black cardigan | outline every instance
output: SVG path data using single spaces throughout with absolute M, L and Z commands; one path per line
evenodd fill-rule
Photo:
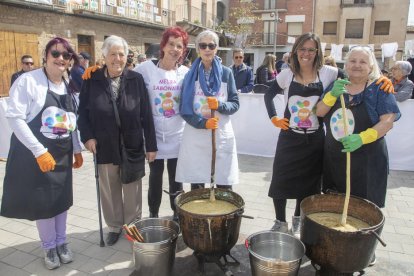
M 116 123 L 114 111 L 111 100 L 109 82 L 104 74 L 106 67 L 94 72 L 91 79 L 84 81 L 82 87 L 80 95 L 78 126 L 80 132 L 81 140 L 84 143 L 90 139 L 97 139 L 97 164 L 107 164 L 112 163 L 118 166 L 121 162 L 120 149 L 120 131 Z M 120 87 L 125 87 L 124 91 L 121 91 L 118 99 L 118 108 L 121 121 L 122 134 L 124 139 L 125 147 L 127 148 L 140 150 L 144 156 L 146 151 L 153 152 L 157 151 L 156 137 L 151 107 L 147 90 L 142 75 L 132 70 L 125 69 L 121 77 L 121 82 L 126 82 Z

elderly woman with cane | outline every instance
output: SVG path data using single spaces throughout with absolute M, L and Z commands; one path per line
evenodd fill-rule
M 116 36 L 111 36 L 104 40 L 102 50 L 105 61 L 105 66 L 94 73 L 90 79 L 85 80 L 80 95 L 79 115 L 78 123 L 82 141 L 87 149 L 95 154 L 97 159 L 103 215 L 109 231 L 106 241 L 107 245 L 112 245 L 117 242 L 124 224 L 128 224 L 137 219 L 141 218 L 142 208 L 142 184 L 141 179 L 145 173 L 144 161 L 154 162 L 157 149 L 153 119 L 147 90 L 141 74 L 126 68 L 126 64 L 128 49 L 128 44 L 123 38 Z M 121 158 L 121 154 L 124 148 L 133 154 L 138 166 L 137 175 L 129 183 L 122 182 L 122 164 L 127 161 L 125 157 Z
M 72 59 L 77 59 L 75 52 L 65 39 L 57 37 L 49 41 L 45 49 L 44 64 L 42 68 L 26 73 L 16 80 L 10 91 L 10 98 L 6 115 L 10 126 L 13 131 L 4 182 L 1 215 L 6 217 L 22 219 L 35 220 L 45 257 L 45 264 L 48 269 L 54 269 L 73 260 L 73 254 L 66 244 L 66 232 L 67 210 L 73 205 L 72 174 L 72 168 L 80 168 L 83 163 L 81 149 L 76 130 L 76 107 L 73 95 L 75 91 L 68 83 L 68 68 Z M 73 154 L 75 160 L 73 164 Z
M 229 115 L 233 114 L 240 108 L 234 79 L 231 69 L 222 65 L 216 54 L 219 41 L 218 35 L 211 31 L 202 31 L 195 40 L 197 52 L 201 56 L 195 60 L 190 70 L 184 78 L 180 109 L 181 115 L 187 123 L 184 129 L 182 142 L 179 151 L 176 177 L 176 181 L 180 182 L 193 183 L 192 188 L 203 187 L 205 183 L 211 183 L 211 161 L 212 153 L 211 146 L 212 136 L 211 129 L 217 129 L 217 157 L 215 165 L 215 178 L 218 187 L 229 188 L 238 182 L 238 165 L 235 139 Z M 211 117 L 211 110 L 216 110 L 217 117 Z

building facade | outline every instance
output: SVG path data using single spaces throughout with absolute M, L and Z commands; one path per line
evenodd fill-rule
M 180 25 L 190 33 L 190 43 L 193 43 L 195 36 L 203 30 L 214 28 L 216 21 L 217 1 L 197 0 L 61 0 L 1 0 L 0 8 L 0 96 L 8 96 L 11 75 L 20 69 L 20 57 L 25 54 L 31 54 L 34 58 L 35 66 L 38 67 L 42 65 L 43 50 L 46 44 L 52 37 L 59 36 L 68 40 L 77 52 L 84 51 L 89 53 L 92 58 L 91 64 L 102 57 L 101 49 L 104 39 L 110 35 L 117 35 L 125 38 L 135 55 L 148 52 L 152 44 L 158 44 L 162 33 L 166 27 Z
M 315 32 L 321 36 L 321 41 L 326 42 L 326 48 L 325 55 L 331 54 L 332 48 L 332 44 L 338 45 L 342 45 L 342 57 L 336 60 L 342 60 L 352 45 L 364 45 L 369 46 L 374 49 L 377 58 L 382 68 L 387 69 L 391 68 L 394 62 L 393 57 L 382 58 L 383 49 L 384 45 L 398 44 L 395 59 L 401 60 L 403 53 L 406 36 L 406 32 L 410 0 L 397 0 L 393 1 L 383 0 L 316 0 L 315 19 Z

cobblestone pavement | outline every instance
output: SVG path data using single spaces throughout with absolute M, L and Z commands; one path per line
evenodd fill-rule
M 130 242 L 123 238 L 113 246 L 99 247 L 98 218 L 94 172 L 91 154 L 84 152 L 85 163 L 81 169 L 74 171 L 74 205 L 69 211 L 67 227 L 69 246 L 76 253 L 74 262 L 63 265 L 56 270 L 50 271 L 45 268 L 43 262 L 43 253 L 39 246 L 39 238 L 34 222 L 0 217 L 0 275 L 135 275 Z M 377 264 L 365 270 L 365 275 L 414 275 L 414 172 L 392 171 L 389 178 L 386 207 L 382 210 L 386 218 L 382 236 L 388 246 L 382 247 L 379 243 L 376 250 Z M 267 195 L 271 174 L 273 158 L 269 158 L 239 155 L 240 177 L 240 184 L 234 187 L 234 191 L 242 196 L 246 204 L 244 213 L 255 219 L 242 219 L 239 240 L 231 252 L 241 263 L 237 266 L 229 266 L 234 275 L 251 275 L 248 253 L 244 246 L 244 240 L 252 233 L 270 229 L 273 224 L 274 214 L 272 201 Z M 192 250 L 187 248 L 180 237 L 178 241 L 178 245 L 173 275 L 180 276 L 200 275 L 196 259 L 192 254 Z M 308 260 L 304 257 L 299 275 L 315 275 L 315 270 Z M 148 180 L 147 175 L 143 180 L 143 218 L 148 216 L 147 198 Z M 161 216 L 169 217 L 173 214 L 169 206 L 168 197 L 164 194 L 160 212 Z M 214 264 L 205 265 L 205 275 L 225 275 L 222 271 Z M 0 162 L 0 194 L 2 194 L 3 181 L 6 162 Z M 288 200 L 288 218 L 292 215 L 295 204 L 294 200 Z M 187 192 L 190 186 L 187 184 L 183 186 Z M 164 186 L 168 187 L 167 181 L 164 177 Z

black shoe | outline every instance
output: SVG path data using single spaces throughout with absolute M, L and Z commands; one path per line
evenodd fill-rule
M 120 233 L 114 232 L 109 232 L 106 239 L 106 245 L 111 246 L 115 244 L 117 242 L 122 231 L 118 232 Z
M 159 218 L 158 213 L 149 212 L 149 218 L 158 218 L 158 216 Z

